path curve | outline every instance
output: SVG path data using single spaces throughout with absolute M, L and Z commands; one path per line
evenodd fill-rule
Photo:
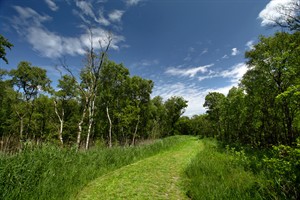
M 112 199 L 114 200 L 119 199 L 175 199 L 187 199 L 187 198 L 183 189 L 183 185 L 182 174 L 185 167 L 203 146 L 201 142 L 194 137 L 187 137 L 186 141 L 168 151 L 142 160 L 130 165 L 121 168 L 96 179 L 89 184 L 78 194 L 76 199 L 103 199 L 107 200 Z

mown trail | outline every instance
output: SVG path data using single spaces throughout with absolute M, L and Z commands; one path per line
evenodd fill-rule
M 195 138 L 186 136 L 186 141 L 168 151 L 148 158 L 124 167 L 98 178 L 89 184 L 77 195 L 76 199 L 140 199 L 187 199 L 183 186 L 182 174 L 185 167 L 194 156 L 203 148 L 203 144 Z

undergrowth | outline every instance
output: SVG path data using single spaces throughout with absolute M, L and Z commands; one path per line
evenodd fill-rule
M 184 137 L 177 137 L 176 136 L 159 140 L 152 144 L 134 147 L 117 147 L 109 149 L 107 148 L 95 148 L 89 151 L 77 152 L 74 150 L 60 148 L 50 145 L 45 145 L 39 148 L 30 149 L 26 149 L 20 153 L 13 155 L 0 155 L 0 199 L 68 199 L 73 196 L 89 182 L 106 173 L 139 160 L 156 154 L 169 149 L 184 141 Z
M 215 140 L 203 139 L 204 147 L 192 161 L 185 171 L 188 179 L 187 190 L 187 195 L 192 199 L 228 199 L 232 200 L 236 199 L 240 200 L 253 199 L 264 199 L 263 194 L 265 186 L 265 180 L 259 174 L 255 174 L 245 169 L 243 164 L 245 160 L 243 152 L 239 155 L 235 155 L 228 151 L 220 151 Z

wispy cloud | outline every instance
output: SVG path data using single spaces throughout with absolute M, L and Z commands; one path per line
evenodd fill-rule
M 76 2 L 76 6 L 81 10 L 83 14 L 93 18 L 96 18 L 92 8 L 92 4 L 90 2 L 81 0 L 77 0 Z
M 231 81 L 228 81 L 234 84 L 237 84 L 246 72 L 247 72 L 248 68 L 246 64 L 244 63 L 239 63 L 231 67 L 227 70 L 217 71 L 210 70 L 208 75 L 201 76 L 197 78 L 199 79 L 197 80 L 202 81 L 206 79 L 210 79 L 219 77 L 220 78 L 227 78 Z
M 43 22 L 51 20 L 51 18 L 47 15 L 41 15 L 37 13 L 37 12 L 30 8 L 25 8 L 18 6 L 14 6 L 15 10 L 18 12 L 18 16 L 15 16 L 12 20 L 13 27 L 17 30 L 19 34 L 27 40 L 32 46 L 35 51 L 39 52 L 41 56 L 52 58 L 58 58 L 64 55 L 83 55 L 85 51 L 90 45 L 90 36 L 88 32 L 82 34 L 75 37 L 68 37 L 60 35 L 47 29 L 43 24 Z M 97 45 L 99 40 L 104 47 L 108 44 L 107 36 L 109 35 L 108 31 L 101 28 L 95 28 L 90 30 L 93 32 L 93 43 Z M 118 43 L 124 41 L 124 37 L 119 35 L 113 35 L 113 40 L 111 44 L 111 49 L 118 49 Z M 101 47 L 95 46 L 95 50 L 97 50 Z M 43 42 L 36 42 L 41 41 Z
M 224 59 L 228 59 L 230 57 L 226 54 L 221 58 Z
M 207 53 L 208 53 L 208 48 L 204 48 L 206 49 L 203 49 L 200 55 L 201 56 Z
M 149 66 L 155 66 L 159 64 L 159 60 L 158 59 L 150 60 L 145 59 L 140 61 L 139 61 L 132 64 L 131 66 L 134 67 Z
M 129 6 L 134 6 L 138 4 L 143 1 L 145 0 L 125 0 L 126 5 Z
M 194 77 L 198 72 L 203 73 L 207 72 L 209 67 L 213 66 L 213 64 L 208 65 L 202 66 L 186 69 L 185 69 L 177 67 L 171 67 L 166 70 L 165 73 L 170 75 L 177 76 L 183 76 Z
M 266 6 L 259 14 L 258 18 L 262 20 L 261 24 L 262 26 L 273 25 L 275 24 L 275 21 L 278 21 L 282 23 L 286 22 L 287 16 L 295 16 L 297 11 L 296 10 L 298 9 L 295 9 L 294 4 L 298 2 L 299 4 L 299 0 L 271 0 Z
M 238 83 L 239 81 L 247 71 L 248 69 L 247 65 L 244 63 L 238 63 L 230 68 L 230 69 L 222 71 L 220 74 L 220 77 L 226 78 L 230 78 L 231 79 L 230 82 L 234 83 Z
M 232 54 L 232 56 L 236 56 L 236 55 L 240 54 L 240 51 L 236 48 L 232 48 L 231 56 Z
M 52 11 L 57 11 L 59 8 L 55 2 L 53 1 L 55 0 L 45 0 L 45 2 Z
M 124 13 L 124 11 L 120 10 L 115 10 L 111 12 L 108 16 L 110 20 L 110 21 L 115 22 L 120 22 L 122 17 Z
M 254 40 L 251 40 L 246 43 L 246 46 L 249 50 L 253 50 L 254 48 Z

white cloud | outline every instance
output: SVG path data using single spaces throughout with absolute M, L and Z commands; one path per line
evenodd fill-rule
M 52 11 L 57 11 L 59 8 L 53 0 L 45 0 L 45 2 Z
M 144 0 L 125 0 L 127 6 L 134 6 L 141 2 L 142 1 Z
M 230 57 L 226 54 L 221 58 L 224 59 L 228 59 Z
M 295 16 L 296 12 L 295 8 L 293 4 L 296 3 L 300 4 L 299 0 L 271 0 L 266 6 L 259 14 L 258 18 L 262 20 L 261 24 L 262 26 L 273 25 L 275 24 L 275 20 L 277 20 L 282 23 L 283 21 L 283 24 L 287 17 L 287 15 L 294 16 Z
M 204 73 L 208 71 L 208 70 L 206 69 L 210 67 L 214 65 L 212 64 L 209 65 L 201 66 L 193 68 L 187 69 L 178 68 L 177 66 L 177 68 L 173 67 L 167 69 L 165 72 L 167 74 L 175 76 L 185 76 L 194 77 L 197 73 L 201 72 L 199 73 Z
M 155 85 L 153 90 L 152 97 L 159 96 L 163 97 L 165 101 L 173 96 L 180 96 L 184 98 L 184 99 L 188 101 L 188 106 L 186 109 L 185 113 L 182 115 L 192 117 L 193 115 L 197 115 L 202 114 L 206 112 L 206 110 L 203 106 L 203 105 L 205 101 L 205 96 L 210 92 L 219 92 L 225 95 L 227 95 L 229 90 L 234 86 L 237 86 L 233 84 L 218 88 L 202 88 L 194 84 L 186 84 L 179 82 L 178 82 L 173 84 L 167 83 L 168 84 Z
M 110 21 L 115 22 L 120 22 L 122 17 L 124 13 L 124 11 L 120 10 L 115 10 L 111 12 L 108 16 L 110 20 Z
M 52 20 L 53 19 L 49 16 L 47 15 L 41 15 L 36 12 L 36 11 L 30 8 L 26 7 L 14 6 L 13 8 L 18 12 L 19 16 L 20 17 L 13 17 L 12 22 L 13 22 L 13 26 L 21 26 L 27 25 L 41 26 L 41 25 L 43 22 Z
M 225 78 L 229 78 L 231 83 L 236 84 L 237 84 L 246 72 L 247 72 L 248 68 L 246 64 L 244 63 L 239 63 L 229 68 L 231 69 L 221 71 L 219 72 L 214 71 L 210 70 L 208 75 L 206 75 L 198 77 L 198 80 L 201 81 L 206 80 L 204 79 L 209 79 L 218 77 Z
M 106 18 L 105 18 L 102 10 L 99 10 L 99 12 L 98 16 L 99 14 L 98 18 L 97 18 L 94 20 L 102 25 L 106 26 L 110 25 L 109 19 L 108 21 Z
M 232 48 L 232 52 L 231 55 L 234 56 L 238 55 L 240 53 L 238 49 L 236 48 Z
M 246 45 L 248 48 L 248 49 L 253 50 L 254 48 L 254 40 L 251 40 L 247 42 Z
M 132 64 L 131 67 L 135 68 L 136 67 L 144 67 L 151 66 L 155 66 L 159 64 L 159 60 L 157 59 L 152 60 L 148 60 L 144 59 L 144 60 L 139 61 Z
M 77 0 L 76 3 L 76 5 L 83 13 L 84 14 L 90 17 L 95 18 L 96 18 L 92 8 L 92 4 L 89 2 L 81 0 Z
M 15 6 L 16 11 L 18 12 L 19 16 L 15 16 L 12 21 L 13 27 L 17 30 L 19 34 L 27 40 L 32 46 L 34 50 L 38 52 L 42 56 L 52 58 L 58 58 L 64 55 L 69 55 L 73 56 L 78 55 L 83 55 L 86 49 L 90 47 L 90 35 L 88 31 L 80 35 L 69 37 L 60 35 L 55 32 L 50 31 L 41 23 L 52 19 L 48 16 L 39 14 L 31 8 L 26 8 Z M 106 46 L 108 42 L 107 38 L 109 34 L 109 32 L 101 28 L 95 28 L 91 30 L 93 34 L 93 42 L 95 51 L 100 49 L 99 43 L 100 41 L 102 46 Z M 110 48 L 114 49 L 119 49 L 118 43 L 124 41 L 124 37 L 119 35 L 112 35 L 112 40 Z
M 188 106 L 184 114 L 186 116 L 192 117 L 193 115 L 200 114 L 205 112 L 205 110 L 202 105 L 203 105 L 205 97 L 205 90 L 202 88 L 200 88 L 195 85 L 188 85 L 183 83 L 177 82 L 179 83 L 169 84 L 162 84 L 157 86 L 155 85 L 153 90 L 152 97 L 159 96 L 161 96 L 164 100 L 165 101 L 173 96 L 180 96 L 184 98 L 184 99 L 188 101 Z
M 200 56 L 205 54 L 208 53 L 208 48 L 207 48 L 203 49 L 203 50 L 200 55 Z
M 225 78 L 230 78 L 232 83 L 238 83 L 239 81 L 247 71 L 248 69 L 247 65 L 244 63 L 239 63 L 235 65 L 228 70 L 225 70 L 220 73 L 219 76 Z

